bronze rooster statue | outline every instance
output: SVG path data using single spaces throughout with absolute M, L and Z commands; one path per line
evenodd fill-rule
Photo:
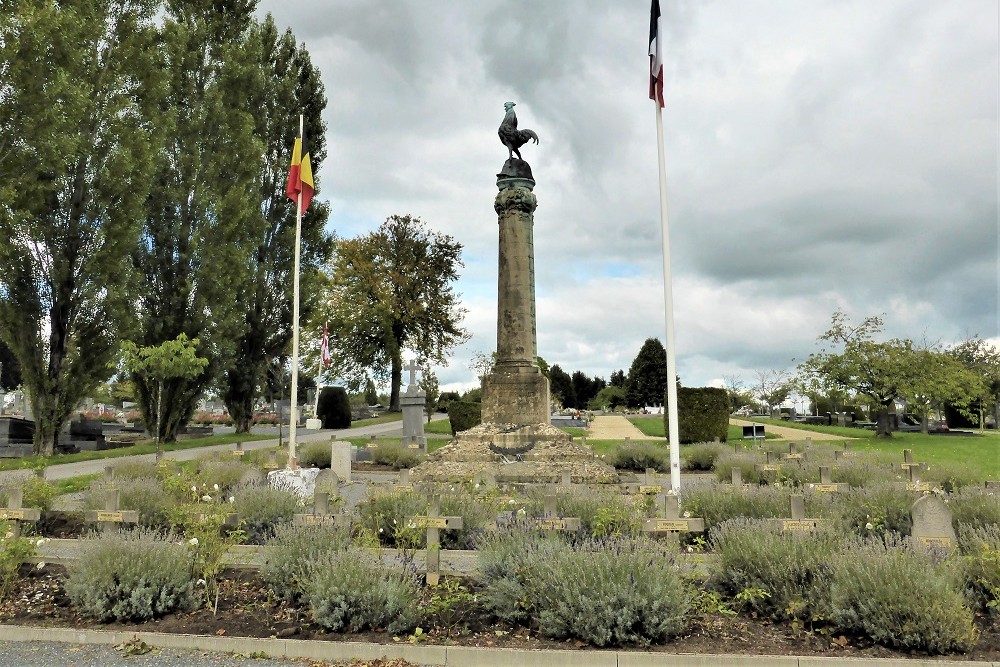
M 498 134 L 501 141 L 509 150 L 509 158 L 516 156 L 519 160 L 522 159 L 519 148 L 532 139 L 536 145 L 539 141 L 538 135 L 531 129 L 517 130 L 517 118 L 513 108 L 516 103 L 508 101 L 504 105 L 506 112 L 505 116 L 498 129 Z

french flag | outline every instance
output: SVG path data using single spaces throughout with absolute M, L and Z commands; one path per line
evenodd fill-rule
M 662 40 L 663 31 L 661 24 L 662 19 L 658 0 L 652 0 L 651 9 L 649 40 L 650 74 L 649 93 L 649 99 L 656 101 L 661 108 L 665 106 L 663 95 L 663 73 Z

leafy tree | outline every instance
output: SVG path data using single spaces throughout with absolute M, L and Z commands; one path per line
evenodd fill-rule
M 970 371 L 978 376 L 982 381 L 979 392 L 962 412 L 982 427 L 985 422 L 985 414 L 992 413 L 996 424 L 1000 424 L 1000 349 L 977 335 L 972 336 L 947 350 L 947 354 L 958 360 Z
M 610 385 L 601 389 L 588 405 L 588 409 L 598 409 L 602 410 L 609 409 L 613 411 L 620 405 L 625 405 L 625 390 L 620 387 L 614 385 Z
M 642 407 L 648 405 L 664 405 L 668 379 L 666 352 L 662 343 L 656 338 L 647 338 L 630 367 L 626 387 L 626 404 L 630 407 Z
M 136 239 L 150 180 L 155 124 L 150 122 L 159 73 L 153 62 L 155 39 L 151 18 L 156 3 L 147 0 L 97 0 L 76 3 L 47 0 L 24 2 L 0 1 L 0 267 L 0 337 L 17 359 L 36 421 L 34 452 L 51 455 L 59 431 L 80 399 L 110 375 L 130 300 L 127 287 L 133 283 L 127 259 Z
M 271 361 L 288 353 L 292 337 L 292 294 L 296 213 L 295 205 L 284 193 L 293 144 L 298 131 L 298 113 L 303 113 L 313 172 L 317 173 L 326 155 L 325 128 L 321 115 L 327 103 L 319 72 L 312 64 L 304 46 L 297 46 L 291 30 L 279 33 L 269 14 L 262 22 L 251 24 L 246 42 L 254 69 L 249 75 L 251 84 L 244 97 L 254 122 L 254 134 L 265 146 L 255 185 L 259 223 L 252 227 L 257 236 L 248 242 L 256 246 L 247 256 L 248 281 L 238 284 L 236 300 L 243 308 L 244 327 L 235 344 L 235 353 L 226 370 L 223 398 L 238 432 L 249 432 L 255 399 Z M 315 199 L 304 213 L 301 230 L 302 245 L 300 275 L 301 284 L 300 317 L 305 322 L 317 304 L 316 294 L 319 269 L 328 258 L 331 248 L 331 238 L 324 230 L 330 209 Z
M 878 437 L 891 437 L 890 411 L 894 411 L 896 399 L 904 395 L 909 387 L 911 374 L 910 367 L 914 361 L 913 341 L 896 339 L 881 343 L 872 340 L 872 335 L 882 330 L 882 319 L 876 316 L 868 317 L 854 326 L 843 312 L 837 311 L 832 316 L 831 328 L 819 338 L 841 349 L 840 353 L 825 349 L 811 355 L 798 369 L 805 375 L 818 377 L 834 386 L 869 396 L 878 407 L 876 432 Z
M 609 381 L 610 386 L 618 387 L 625 389 L 627 382 L 627 378 L 624 371 L 620 369 L 611 373 Z
M 550 390 L 552 398 L 556 400 L 561 404 L 563 408 L 574 408 L 576 405 L 576 397 L 571 376 L 564 371 L 557 363 L 550 368 Z
M 160 460 L 161 454 L 160 443 L 163 430 L 162 416 L 163 412 L 163 386 L 168 381 L 177 378 L 188 379 L 196 377 L 204 371 L 208 364 L 208 359 L 197 356 L 198 339 L 189 340 L 182 332 L 176 339 L 154 347 L 139 347 L 130 341 L 125 342 L 122 347 L 126 369 L 132 374 L 143 378 L 156 387 L 156 401 L 153 432 L 156 439 L 156 459 Z
M 440 393 L 439 381 L 437 377 L 433 372 L 429 364 L 424 364 L 421 369 L 420 377 L 418 384 L 421 390 L 425 392 L 425 412 L 427 416 L 427 421 L 429 422 L 436 409 L 437 403 Z
M 925 347 L 913 351 L 910 367 L 910 379 L 903 395 L 908 402 L 908 409 L 921 418 L 921 432 L 928 433 L 928 416 L 933 409 L 943 409 L 945 403 L 966 408 L 969 404 L 986 391 L 985 383 L 982 377 L 970 370 L 958 359 L 938 349 Z
M 597 394 L 602 389 L 606 386 L 606 382 L 600 377 L 591 378 L 581 371 L 575 371 L 571 376 L 575 398 L 575 403 L 573 407 L 580 409 L 586 408 L 588 404 Z
M 0 338 L 0 391 L 7 390 L 14 390 L 22 384 L 22 379 L 20 369 L 20 365 L 8 346 Z
M 265 222 L 260 212 L 265 145 L 255 134 L 257 127 L 250 108 L 255 104 L 261 65 L 248 38 L 255 0 L 172 0 L 166 3 L 161 30 L 161 66 L 167 75 L 162 110 L 154 121 L 166 137 L 156 154 L 155 175 L 149 186 L 148 209 L 134 263 L 143 279 L 138 307 L 142 328 L 133 339 L 138 347 L 155 347 L 182 334 L 200 339 L 209 364 L 205 372 L 193 377 L 173 377 L 163 383 L 162 437 L 169 442 L 193 413 L 199 395 L 219 378 L 236 354 L 236 345 L 246 330 L 246 309 L 239 299 L 248 292 L 250 256 L 258 250 Z M 151 422 L 158 389 L 141 376 L 135 374 L 136 397 L 147 423 Z
M 368 378 L 364 392 L 364 399 L 367 405 L 371 406 L 378 404 L 378 395 L 374 381 Z
M 764 405 L 769 413 L 775 407 L 784 402 L 790 394 L 794 386 L 787 371 L 771 369 L 765 371 L 761 370 L 755 371 L 756 379 L 753 389 L 755 395 Z
M 324 295 L 330 327 L 331 357 L 339 375 L 356 388 L 372 374 L 379 381 L 390 380 L 390 410 L 398 411 L 404 349 L 411 350 L 430 363 L 445 364 L 449 351 L 469 338 L 460 324 L 465 312 L 453 287 L 461 266 L 461 245 L 449 236 L 432 232 L 416 217 L 395 215 L 388 218 L 377 230 L 359 238 L 337 241 L 333 260 L 329 291 Z

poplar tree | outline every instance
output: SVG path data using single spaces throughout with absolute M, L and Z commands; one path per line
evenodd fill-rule
M 205 372 L 196 376 L 169 378 L 162 383 L 163 406 L 158 435 L 169 443 L 192 415 L 202 392 L 221 376 L 235 354 L 235 343 L 245 331 L 245 306 L 237 301 L 248 282 L 247 264 L 263 223 L 259 210 L 258 182 L 264 145 L 255 135 L 255 123 L 250 108 L 257 67 L 247 43 L 256 0 L 167 0 L 161 30 L 161 66 L 166 76 L 163 108 L 156 121 L 166 137 L 156 154 L 155 174 L 149 188 L 149 212 L 145 219 L 135 263 L 143 280 L 137 308 L 142 327 L 133 341 L 140 347 L 154 348 L 181 335 L 201 340 L 201 353 L 209 360 Z M 154 413 L 159 387 L 141 374 L 132 374 L 145 423 L 157 423 Z
M 626 387 L 626 404 L 631 407 L 643 407 L 649 405 L 662 405 L 666 403 L 665 394 L 667 387 L 668 376 L 665 347 L 657 338 L 647 338 L 630 367 Z
M 35 453 L 52 455 L 58 434 L 78 402 L 111 375 L 121 332 L 129 318 L 130 253 L 135 243 L 150 179 L 156 125 L 149 119 L 158 88 L 153 56 L 156 52 L 151 17 L 156 3 L 139 0 L 90 0 L 86 2 L 61 2 L 54 0 L 0 0 L 0 268 L 0 337 L 18 361 L 35 419 Z
M 252 251 L 246 257 L 247 281 L 240 284 L 236 300 L 243 306 L 243 331 L 236 341 L 234 354 L 226 370 L 223 397 L 238 432 L 247 432 L 251 424 L 254 402 L 271 363 L 289 355 L 292 336 L 292 297 L 296 206 L 284 193 L 294 140 L 299 128 L 299 113 L 303 115 L 313 174 L 317 173 L 326 155 L 325 128 L 321 115 L 327 103 L 319 71 L 314 67 L 304 46 L 297 46 L 291 30 L 279 33 L 269 13 L 264 20 L 251 26 L 247 42 L 255 70 L 248 108 L 253 116 L 254 132 L 265 146 L 255 185 L 258 220 Z M 332 247 L 330 235 L 324 231 L 329 209 L 314 197 L 312 205 L 303 213 L 302 225 L 300 319 L 305 322 L 316 305 L 316 281 L 320 268 L 328 258 Z

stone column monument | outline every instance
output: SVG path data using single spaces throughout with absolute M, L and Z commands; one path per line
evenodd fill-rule
M 416 373 L 418 369 L 415 361 L 411 360 L 405 367 L 409 374 L 409 381 L 405 393 L 400 396 L 400 404 L 403 415 L 403 433 L 402 444 L 406 446 L 416 444 L 423 448 L 426 446 L 426 438 L 424 432 L 424 426 L 426 399 L 426 392 L 421 390 L 416 380 Z
M 412 470 L 411 479 L 418 481 L 468 481 L 484 475 L 499 482 L 559 482 L 567 475 L 574 481 L 591 483 L 616 482 L 618 478 L 614 468 L 596 459 L 591 451 L 573 442 L 569 435 L 550 425 L 550 406 L 549 382 L 537 366 L 533 230 L 537 200 L 533 192 L 535 182 L 529 164 L 522 159 L 519 150 L 529 140 L 538 143 L 538 135 L 531 130 L 518 130 L 513 101 L 505 105 L 506 114 L 498 132 L 501 142 L 508 148 L 509 156 L 497 178 L 498 193 L 494 203 L 499 229 L 498 258 L 497 360 L 493 370 L 483 379 L 482 424 L 457 434 L 454 441 L 429 455 L 428 460 Z

